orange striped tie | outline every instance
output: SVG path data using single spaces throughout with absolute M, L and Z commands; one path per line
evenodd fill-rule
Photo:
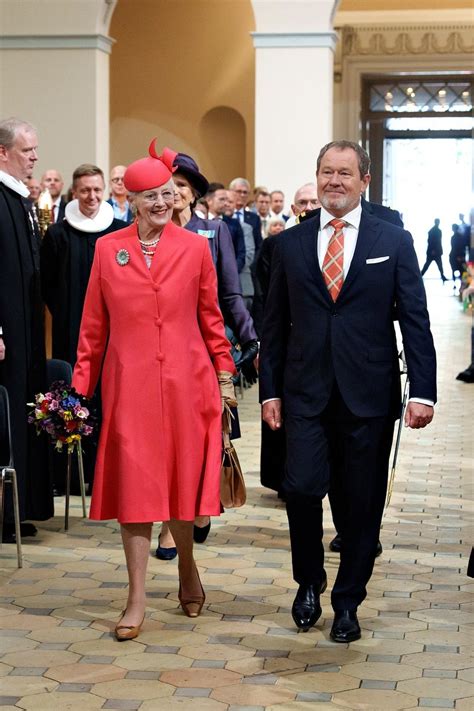
M 343 268 L 344 252 L 344 236 L 343 229 L 347 224 L 344 220 L 334 219 L 328 224 L 334 227 L 334 231 L 329 240 L 327 250 L 324 259 L 322 269 L 323 276 L 329 292 L 334 302 L 336 301 L 338 297 L 343 284 L 344 276 Z

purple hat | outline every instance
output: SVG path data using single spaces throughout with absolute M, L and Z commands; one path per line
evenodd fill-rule
M 207 193 L 209 185 L 208 181 L 200 172 L 197 164 L 192 157 L 183 153 L 177 153 L 172 166 L 176 167 L 176 172 L 181 174 L 188 179 L 192 186 L 199 195 L 197 197 L 201 197 Z

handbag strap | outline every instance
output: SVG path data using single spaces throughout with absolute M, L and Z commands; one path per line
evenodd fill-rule
M 224 409 L 222 415 L 222 423 L 223 443 L 223 447 L 226 451 L 231 445 L 230 438 L 230 434 L 232 427 L 231 421 L 234 417 L 230 408 L 228 404 L 224 402 Z

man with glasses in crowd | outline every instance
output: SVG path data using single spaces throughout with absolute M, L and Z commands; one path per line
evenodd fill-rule
M 133 221 L 133 214 L 128 199 L 128 195 L 123 180 L 126 168 L 127 166 L 119 165 L 114 167 L 113 167 L 110 173 L 110 190 L 111 196 L 107 202 L 112 206 L 115 218 L 123 221 L 129 224 Z

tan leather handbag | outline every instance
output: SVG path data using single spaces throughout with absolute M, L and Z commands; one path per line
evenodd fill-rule
M 230 418 L 232 415 L 226 405 L 223 415 L 223 454 L 221 470 L 220 487 L 220 495 L 221 503 L 224 508 L 234 508 L 243 506 L 246 501 L 246 488 L 244 479 L 239 460 L 235 449 L 230 440 Z

